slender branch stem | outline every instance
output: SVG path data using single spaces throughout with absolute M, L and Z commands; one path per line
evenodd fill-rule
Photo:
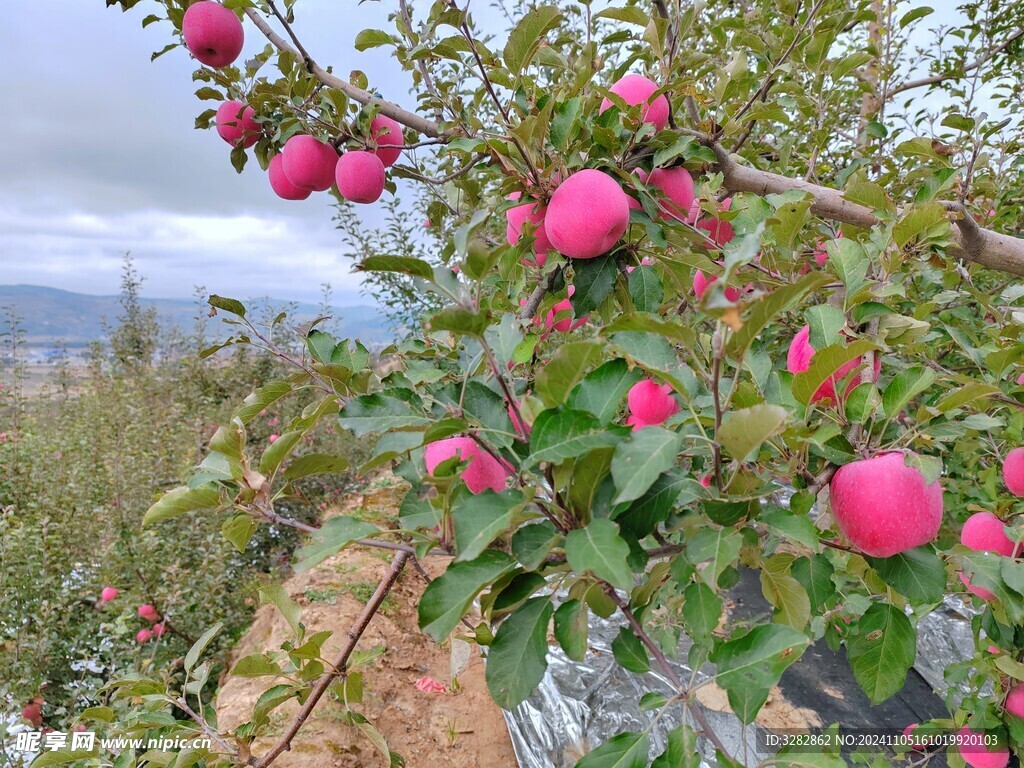
M 892 89 L 887 93 L 890 98 L 909 90 L 941 83 L 950 80 L 961 79 L 972 71 L 977 69 L 1010 46 L 1024 34 L 1024 28 L 1016 30 L 1004 42 L 985 52 L 977 59 L 967 64 L 963 67 L 955 71 L 908 81 Z
M 320 700 L 334 682 L 345 673 L 348 660 L 365 630 L 398 579 L 405 565 L 411 556 L 408 552 L 399 552 L 395 557 L 387 574 L 383 577 L 374 593 L 347 634 L 348 639 L 328 671 L 319 678 L 302 707 L 276 745 L 253 765 L 257 768 L 266 768 L 285 751 L 290 749 L 291 742 L 310 716 Z

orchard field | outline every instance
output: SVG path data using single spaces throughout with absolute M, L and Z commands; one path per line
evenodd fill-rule
M 400 327 L 396 342 L 379 352 L 331 332 L 325 318 L 295 327 L 285 316 L 261 319 L 235 297 L 209 295 L 209 312 L 225 322 L 178 364 L 147 369 L 151 346 L 126 281 L 125 322 L 82 397 L 50 400 L 35 416 L 11 401 L 19 438 L 7 450 L 4 553 L 21 536 L 40 559 L 12 561 L 13 617 L 32 616 L 32 638 L 15 636 L 11 697 L 28 701 L 46 681 L 46 714 L 135 736 L 207 736 L 209 748 L 117 755 L 116 766 L 285 765 L 318 711 L 330 706 L 391 765 L 419 765 L 393 748 L 370 719 L 365 635 L 385 617 L 390 593 L 419 580 L 418 630 L 449 651 L 482 655 L 490 699 L 508 712 L 527 702 L 545 678 L 553 649 L 579 664 L 595 657 L 591 627 L 620 623 L 609 650 L 622 675 L 651 673 L 664 685 L 636 696 L 640 717 L 572 759 L 577 768 L 937 764 L 1003 768 L 1024 754 L 1024 535 L 1024 372 L 1020 276 L 1024 274 L 1024 182 L 1020 152 L 1024 3 L 1008 0 L 926 4 L 907 0 L 748 0 L 467 3 L 388 0 L 388 26 L 358 32 L 355 52 L 383 48 L 406 70 L 411 90 L 382 96 L 352 50 L 309 50 L 303 30 L 305 0 L 106 0 L 167 33 L 160 55 L 193 57 L 198 141 L 223 142 L 224 167 L 297 207 L 333 195 L 344 243 L 368 289 Z M 877 749 L 841 750 L 836 740 L 757 756 L 709 717 L 700 688 L 715 684 L 740 734 L 754 727 L 781 680 L 821 649 L 837 651 L 872 712 L 903 692 L 917 660 L 919 632 L 955 595 L 974 647 L 948 664 L 938 691 L 946 713 L 923 722 L 878 722 L 888 737 Z M 389 558 L 345 632 L 311 631 L 268 561 L 289 561 L 301 572 L 359 549 Z M 111 621 L 122 592 L 98 613 L 83 603 L 78 638 L 48 612 L 66 599 L 19 605 L 40 584 L 55 595 L 86 579 L 93 595 L 115 584 L 143 607 L 139 646 L 169 633 L 179 646 L 145 660 L 94 641 L 96 621 Z M 403 491 L 396 518 L 315 514 L 321 500 L 371 472 L 391 473 Z M 256 584 L 289 631 L 222 670 L 215 660 L 237 637 Z M 218 724 L 214 696 L 235 678 L 259 680 L 263 691 L 242 723 Z M 82 712 L 72 680 L 89 658 L 107 659 L 97 707 Z M 751 571 L 769 610 L 740 619 L 731 596 Z M 82 472 L 72 477 L 54 456 L 77 430 Z M 103 755 L 62 750 L 38 763 L 102 765 Z M 417 682 L 423 693 L 460 694 L 455 676 Z M 127 609 L 113 625 L 129 642 L 140 621 Z M 360 6 L 337 5 L 338 24 L 360 24 Z M 367 205 L 385 209 L 384 228 L 366 226 Z M 61 424 L 60 438 L 31 425 Z M 42 674 L 58 656 L 64 675 Z

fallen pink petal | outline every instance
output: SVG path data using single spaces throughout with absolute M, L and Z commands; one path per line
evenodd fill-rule
M 417 680 L 414 685 L 419 690 L 425 693 L 445 693 L 446 689 L 444 685 L 428 676 L 426 676 Z

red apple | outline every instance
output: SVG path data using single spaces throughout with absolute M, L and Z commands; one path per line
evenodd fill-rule
M 654 93 L 658 90 L 658 85 L 653 81 L 639 74 L 628 74 L 614 83 L 608 90 L 612 93 L 620 97 L 630 106 L 643 104 L 642 113 L 642 121 L 652 123 L 657 130 L 663 130 L 667 125 L 670 109 L 669 101 L 664 94 L 654 97 Z M 602 113 L 612 106 L 613 102 L 609 98 L 604 98 L 598 112 Z
M 368 151 L 348 151 L 337 160 L 335 177 L 339 192 L 344 199 L 356 203 L 367 204 L 377 201 L 385 188 L 385 168 L 378 155 Z
M 160 622 L 153 625 L 152 630 L 153 636 L 159 637 L 165 634 L 166 628 L 165 623 Z
M 1017 682 L 1013 685 L 1007 694 L 1004 706 L 1005 711 L 1015 717 L 1024 718 L 1024 683 Z
M 241 21 L 234 12 L 211 0 L 203 0 L 188 7 L 182 20 L 182 33 L 187 47 L 194 57 L 205 65 L 216 68 L 226 67 L 232 64 L 241 52 L 244 42 L 244 32 Z
M 546 262 L 548 253 L 552 247 L 545 228 L 544 223 L 547 207 L 532 199 L 531 201 L 511 208 L 506 211 L 506 240 L 511 245 L 517 245 L 522 235 L 523 226 L 528 220 L 533 226 L 533 251 L 535 255 L 533 259 L 523 259 L 523 263 L 529 266 L 543 267 Z M 521 193 L 513 193 L 509 199 L 517 199 L 521 198 Z
M 695 226 L 708 232 L 710 239 L 720 247 L 730 242 L 735 236 L 735 232 L 731 222 L 715 217 L 706 217 L 697 221 Z M 731 198 L 727 198 L 720 204 L 719 209 L 725 211 L 729 211 L 731 204 Z
M 1001 749 L 991 748 L 984 745 L 984 735 L 973 731 L 965 725 L 959 733 L 961 742 L 958 746 L 958 751 L 968 766 L 972 768 L 1004 768 L 1008 764 L 1010 755 L 1008 749 Z
M 148 629 L 142 629 L 137 632 L 136 639 L 137 643 L 142 644 L 149 642 L 152 639 L 153 635 L 152 631 Z
M 140 617 L 151 622 L 156 622 L 159 618 L 159 614 L 156 608 L 150 604 L 144 604 L 139 606 L 137 612 Z
M 810 368 L 812 359 L 816 351 L 809 341 L 810 325 L 805 325 L 792 340 L 787 355 L 787 370 L 794 374 L 805 372 Z M 861 362 L 861 358 L 855 358 L 840 366 L 816 391 L 811 398 L 812 403 L 827 400 L 837 404 L 836 384 L 846 378 Z M 880 356 L 876 352 L 873 363 L 873 381 L 877 381 L 880 372 L 881 362 Z M 849 395 L 861 382 L 860 377 L 854 377 L 846 385 L 844 395 Z
M 906 466 L 903 454 L 894 452 L 848 463 L 841 467 L 830 482 L 830 503 L 839 528 L 858 550 L 872 557 L 888 557 L 927 543 L 935 538 L 941 525 L 943 509 L 942 490 L 938 482 L 927 485 L 924 476 L 915 468 Z
M 1024 496 L 1024 448 L 1015 448 L 1007 454 L 1003 464 L 1003 474 L 1004 482 L 1008 490 L 1016 496 L 1020 497 Z
M 557 188 L 551 198 L 545 217 L 545 229 L 552 245 L 566 257 L 585 259 L 597 257 L 609 251 L 621 238 L 627 229 L 629 218 L 628 197 L 612 177 L 598 170 L 584 169 L 573 174 Z
M 661 219 L 674 219 L 681 222 L 687 221 L 689 217 L 691 208 L 695 200 L 693 179 L 688 170 L 680 167 L 666 169 L 658 168 L 654 169 L 647 178 L 647 182 L 661 190 L 668 201 L 662 203 L 662 211 L 660 215 Z
M 119 590 L 111 586 L 102 588 L 100 600 L 104 603 L 109 602 L 117 598 L 119 594 Z
M 395 120 L 382 114 L 377 114 L 371 122 L 370 128 L 371 134 L 376 144 L 374 151 L 385 167 L 390 167 L 400 158 L 404 144 L 402 126 Z
M 281 153 L 283 159 L 282 168 L 287 179 L 296 187 L 313 191 L 324 191 L 330 188 L 335 180 L 335 172 L 338 156 L 333 146 L 310 135 L 298 134 L 288 139 Z
M 645 379 L 638 382 L 631 387 L 627 396 L 627 405 L 631 415 L 626 422 L 636 430 L 641 429 L 647 426 L 660 425 L 679 410 L 679 404 L 673 396 L 673 390 L 670 384 L 660 385 L 650 379 Z
M 219 136 L 232 146 L 246 148 L 253 146 L 259 139 L 261 132 L 261 126 L 255 119 L 255 112 L 253 108 L 235 100 L 224 101 L 217 111 L 215 119 L 216 130 Z
M 693 283 L 693 288 L 696 299 L 700 300 L 710 285 L 719 279 L 716 275 L 706 275 L 700 270 L 696 270 L 694 274 Z M 724 290 L 724 294 L 727 300 L 731 302 L 737 302 L 742 294 L 741 289 L 731 286 L 727 286 Z
M 470 462 L 461 472 L 461 476 L 470 492 L 475 494 L 489 488 L 496 492 L 504 490 L 509 473 L 493 456 L 479 447 L 475 441 L 467 437 L 453 437 L 427 444 L 424 457 L 428 473 L 433 474 L 434 469 L 443 462 L 458 455 L 460 462 Z
M 991 552 L 1005 556 L 1013 556 L 1016 548 L 1015 543 L 1007 537 L 1004 531 L 1004 523 L 991 512 L 981 512 L 973 514 L 964 524 L 961 533 L 961 543 L 974 550 Z M 960 579 L 969 591 L 985 600 L 990 601 L 995 599 L 995 595 L 983 588 L 975 586 L 971 586 L 969 577 L 963 573 L 959 573 Z
M 23 708 L 22 717 L 36 728 L 40 728 L 43 723 L 42 710 L 43 698 L 37 697 Z
M 311 194 L 311 190 L 299 188 L 289 181 L 283 170 L 283 156 L 279 154 L 271 159 L 268 168 L 268 174 L 271 186 L 275 193 L 284 200 L 306 200 Z

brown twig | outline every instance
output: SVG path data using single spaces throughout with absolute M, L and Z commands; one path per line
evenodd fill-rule
M 272 749 L 254 763 L 255 768 L 266 768 L 285 751 L 290 749 L 291 742 L 310 716 L 320 700 L 332 684 L 345 673 L 348 660 L 365 630 L 396 582 L 411 555 L 406 552 L 399 552 L 393 560 L 390 568 L 365 606 L 353 626 L 347 633 L 347 641 L 331 666 L 317 681 L 304 704 L 280 739 Z
M 906 82 L 894 88 L 888 92 L 888 97 L 891 98 L 903 92 L 921 87 L 933 85 L 949 80 L 962 78 L 972 71 L 980 67 L 1007 48 L 1024 34 L 1024 27 L 1010 35 L 1004 42 L 984 53 L 977 59 L 967 64 L 957 71 L 935 75 Z

